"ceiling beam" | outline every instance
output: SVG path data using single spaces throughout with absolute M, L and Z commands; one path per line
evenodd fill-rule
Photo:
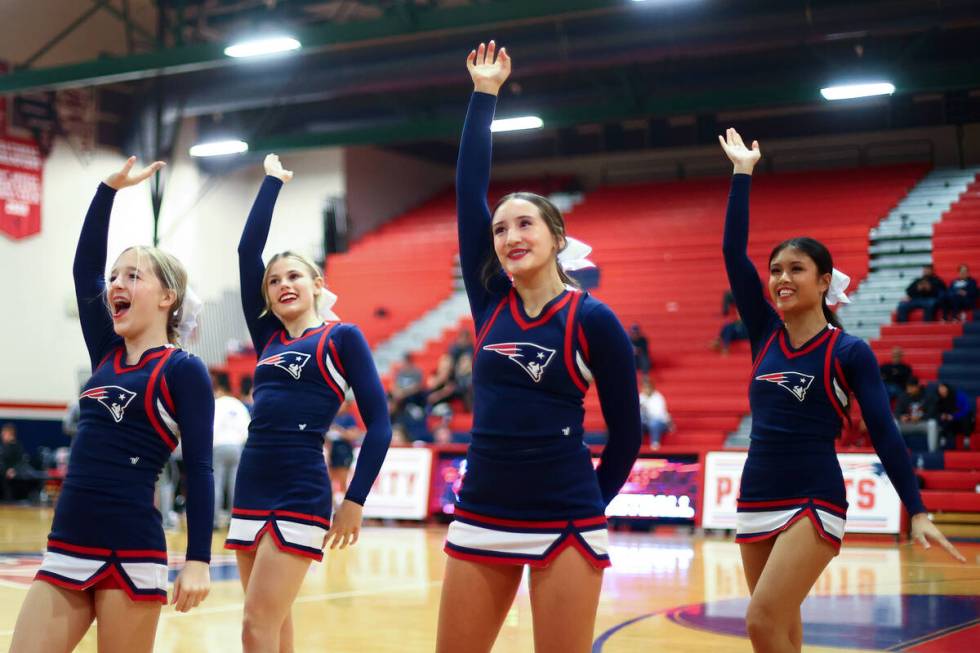
M 479 31 L 502 25 L 517 25 L 622 11 L 629 8 L 626 0 L 507 0 L 499 2 L 469 5 L 452 8 L 430 8 L 416 13 L 414 25 L 409 28 L 401 16 L 391 15 L 375 20 L 307 27 L 297 31 L 297 36 L 304 45 L 301 55 L 343 48 L 372 46 L 377 44 L 416 40 L 442 34 Z M 224 44 L 209 43 L 169 48 L 125 57 L 106 57 L 75 64 L 15 72 L 0 77 L 0 94 L 91 86 L 137 80 L 162 74 L 176 74 L 240 64 L 224 55 Z
M 780 81 L 736 84 L 728 87 L 715 86 L 689 90 L 669 89 L 652 89 L 642 98 L 623 98 L 605 103 L 585 106 L 547 109 L 537 112 L 548 130 L 590 123 L 603 123 L 687 114 L 713 114 L 717 112 L 804 105 L 820 106 L 827 104 L 819 95 L 819 83 L 815 80 L 799 80 L 792 82 Z M 461 106 L 459 118 L 413 119 L 400 122 L 320 132 L 305 132 L 267 135 L 250 142 L 250 149 L 255 152 L 282 151 L 337 146 L 404 143 L 459 137 L 464 111 Z M 964 63 L 942 67 L 921 68 L 905 72 L 893 78 L 900 94 L 929 93 L 960 89 L 980 88 L 980 68 Z M 506 99 L 502 104 L 500 115 L 507 116 Z

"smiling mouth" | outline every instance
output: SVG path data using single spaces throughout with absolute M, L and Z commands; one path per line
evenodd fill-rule
M 288 293 L 279 297 L 278 302 L 281 304 L 288 304 L 293 302 L 297 300 L 298 296 L 292 293 Z
M 121 319 L 127 313 L 131 306 L 130 301 L 120 298 L 112 300 L 111 304 L 112 308 L 112 319 L 115 320 Z
M 791 289 L 784 288 L 777 290 L 776 295 L 778 299 L 784 299 L 795 295 L 796 291 Z
M 530 252 L 526 249 L 517 249 L 511 251 L 507 254 L 507 258 L 511 260 L 518 260 L 522 258 Z

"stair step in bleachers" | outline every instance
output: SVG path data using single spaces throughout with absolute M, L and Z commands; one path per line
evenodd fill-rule
M 951 490 L 975 492 L 980 483 L 980 471 L 976 470 L 961 471 L 943 470 L 920 470 L 916 472 L 923 482 L 923 488 L 929 490 Z
M 961 512 L 980 512 L 980 493 L 970 493 L 957 491 L 937 490 L 924 490 L 921 492 L 924 505 L 931 512 L 946 512 L 950 511 Z

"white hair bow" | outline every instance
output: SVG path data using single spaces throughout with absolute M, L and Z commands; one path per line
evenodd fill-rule
M 846 304 L 852 303 L 845 293 L 850 281 L 850 277 L 844 273 L 835 268 L 832 271 L 832 278 L 825 299 L 826 305 L 831 306 L 841 303 Z
M 200 313 L 203 307 L 203 303 L 189 285 L 185 290 L 185 293 L 181 309 L 181 314 L 179 322 L 177 326 L 177 331 L 181 342 L 186 343 L 197 326 L 197 317 Z
M 332 308 L 338 300 L 338 296 L 325 288 L 322 288 L 318 303 L 319 305 L 318 312 L 326 321 L 340 321 L 340 317 L 335 313 L 333 312 Z
M 565 236 L 566 246 L 559 252 L 557 257 L 562 269 L 567 272 L 596 267 L 594 263 L 587 258 L 593 249 L 590 246 L 583 242 L 571 237 Z

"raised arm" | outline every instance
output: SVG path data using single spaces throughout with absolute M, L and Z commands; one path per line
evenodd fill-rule
M 871 349 L 864 341 L 855 340 L 850 346 L 841 350 L 840 359 L 848 384 L 853 389 L 871 438 L 872 444 L 887 474 L 912 520 L 912 538 L 929 548 L 928 539 L 937 542 L 955 558 L 964 561 L 960 554 L 931 522 L 922 501 L 917 481 L 905 443 L 891 414 L 889 399 L 879 373 L 876 359 Z
M 752 172 L 761 155 L 757 141 L 753 141 L 751 149 L 745 147 L 739 134 L 733 129 L 727 129 L 726 138 L 719 137 L 722 147 L 734 166 L 734 170 L 726 215 L 723 243 L 723 255 L 731 289 L 740 315 L 748 330 L 754 350 L 771 327 L 773 320 L 778 320 L 778 316 L 773 308 L 765 298 L 762 284 L 757 271 L 747 253 L 749 233 L 749 199 Z
M 86 214 L 79 239 L 73 265 L 73 274 L 81 327 L 93 370 L 105 355 L 121 339 L 115 333 L 105 297 L 106 287 L 105 271 L 107 255 L 107 241 L 112 205 L 117 191 L 141 183 L 166 165 L 158 160 L 137 173 L 132 173 L 136 158 L 131 156 L 120 170 L 110 175 L 99 186 Z
M 510 282 L 501 270 L 489 283 L 489 290 L 484 284 L 482 277 L 483 266 L 488 256 L 493 256 L 490 212 L 487 202 L 492 152 L 492 139 L 490 130 L 499 89 L 510 74 L 511 61 L 503 47 L 495 58 L 496 46 L 492 40 L 488 47 L 483 44 L 468 54 L 467 64 L 474 86 L 460 142 L 456 179 L 458 226 L 461 269 L 473 316 L 479 329 L 489 306 L 499 301 L 499 296 L 509 291 Z
M 284 170 L 276 154 L 269 154 L 264 161 L 266 174 L 249 214 L 238 246 L 241 300 L 246 323 L 256 351 L 260 352 L 272 335 L 281 325 L 278 319 L 270 313 L 260 317 L 265 305 L 262 290 L 262 281 L 265 269 L 262 256 L 268 236 L 275 204 L 282 186 L 293 178 L 293 172 Z
M 619 321 L 607 306 L 599 304 L 587 314 L 583 314 L 582 324 L 590 350 L 589 360 L 599 397 L 602 411 L 608 430 L 608 440 L 602 452 L 596 472 L 604 501 L 607 505 L 617 494 L 627 479 L 637 456 L 641 442 L 641 426 L 638 390 L 632 344 Z

